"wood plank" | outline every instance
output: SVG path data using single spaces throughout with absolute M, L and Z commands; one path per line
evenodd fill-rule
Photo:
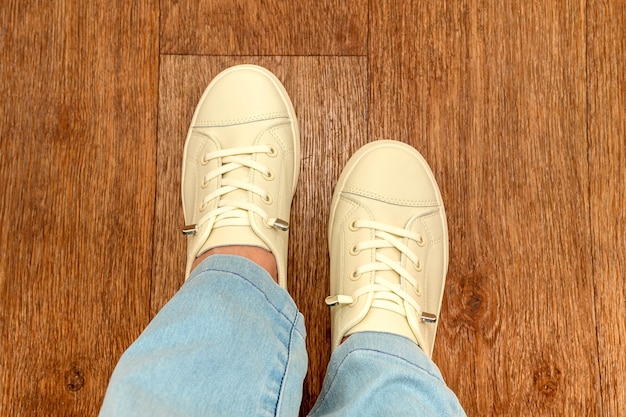
M 626 416 L 626 391 L 626 352 L 624 348 L 626 341 L 626 188 L 626 75 L 624 64 L 626 56 L 626 4 L 622 1 L 589 1 L 587 12 L 588 135 L 590 154 L 590 189 L 593 260 L 593 274 L 595 289 L 597 328 L 603 411 L 603 416 Z
M 595 341 L 594 300 L 590 242 L 586 118 L 585 47 L 585 10 L 583 1 L 554 2 L 469 0 L 457 3 L 420 1 L 398 2 L 387 0 L 370 3 L 370 67 L 371 81 L 369 125 L 372 138 L 389 137 L 409 142 L 425 154 L 438 178 L 447 207 L 451 244 L 451 262 L 439 333 L 434 358 L 451 388 L 456 392 L 469 415 L 601 415 L 597 346 Z
M 213 77 L 229 66 L 244 63 L 253 63 L 268 68 L 282 80 L 293 101 L 300 125 L 302 157 L 299 185 L 292 207 L 288 284 L 291 294 L 306 319 L 309 368 L 304 387 L 302 410 L 304 416 L 312 407 L 320 390 L 330 353 L 330 331 L 329 312 L 323 301 L 327 295 L 329 267 L 326 227 L 333 187 L 346 161 L 355 150 L 367 141 L 366 129 L 367 95 L 367 60 L 361 57 L 216 57 L 172 56 L 164 55 L 161 61 L 156 218 L 152 298 L 152 314 L 156 313 L 183 283 L 184 273 L 185 242 L 179 231 L 183 221 L 180 199 L 180 176 L 184 141 L 194 109 L 203 91 Z
M 161 0 L 161 52 L 173 54 L 246 55 L 362 55 L 366 54 L 368 0 L 353 0 L 349 2 L 339 2 L 332 0 L 308 0 L 294 1 L 272 0 Z
M 105 14 L 99 4 L 79 1 L 43 2 L 6 1 L 0 2 L 0 93 L 3 98 L 0 113 L 0 268 L 0 368 L 0 414 L 4 416 L 81 416 L 96 415 L 115 362 L 122 352 L 148 322 L 151 267 L 155 176 L 155 143 L 158 70 L 157 51 L 158 6 L 153 0 L 131 5 L 123 1 L 109 2 Z

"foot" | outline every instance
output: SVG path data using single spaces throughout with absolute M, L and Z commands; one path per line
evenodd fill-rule
M 448 240 L 446 219 L 441 195 L 433 175 L 425 160 L 414 148 L 397 141 L 378 141 L 366 145 L 354 154 L 342 172 L 334 192 L 329 225 L 329 242 L 331 266 L 331 295 L 325 301 L 331 308 L 333 350 L 347 336 L 360 331 L 376 331 L 394 333 L 414 340 L 430 358 L 433 349 L 448 263 Z
M 264 249 L 275 256 L 279 284 L 286 289 L 288 234 L 291 203 L 296 187 L 299 172 L 300 156 L 299 132 L 294 109 L 289 97 L 281 83 L 273 74 L 261 67 L 250 65 L 239 65 L 223 71 L 207 87 L 195 111 L 185 144 L 182 175 L 182 199 L 186 225 L 182 232 L 188 236 L 188 249 L 186 277 L 188 277 L 196 258 L 214 248 L 233 246 L 250 246 Z

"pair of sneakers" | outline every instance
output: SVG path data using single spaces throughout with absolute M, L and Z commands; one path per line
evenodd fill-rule
M 431 358 L 448 264 L 448 243 L 446 219 L 441 195 L 433 175 L 425 160 L 414 148 L 397 141 L 383 140 L 367 144 L 353 155 L 342 172 L 334 192 L 328 231 L 330 255 L 330 296 L 325 300 L 331 309 L 333 350 L 348 335 L 362 331 L 376 331 L 393 333 L 412 339 Z M 293 105 L 282 83 L 266 69 L 252 65 L 239 65 L 223 71 L 207 87 L 195 111 L 185 144 L 182 179 L 182 199 L 186 225 L 182 231 L 188 238 L 187 277 L 196 258 L 212 248 L 231 245 L 256 246 L 270 251 L 276 258 L 279 285 L 286 289 L 289 219 L 300 168 L 299 130 Z

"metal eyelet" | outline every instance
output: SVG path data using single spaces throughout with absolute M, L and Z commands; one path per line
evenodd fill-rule
M 206 154 L 205 156 L 203 156 L 201 160 L 201 164 L 202 166 L 206 166 L 209 162 L 210 161 L 205 158 Z
M 358 280 L 360 278 L 360 274 L 357 274 L 357 273 L 356 269 L 351 272 L 350 277 L 351 280 L 354 281 Z
M 349 223 L 348 228 L 349 230 L 354 232 L 358 230 L 358 228 L 356 226 L 357 219 L 354 219 Z
M 357 250 L 356 245 L 354 245 L 350 247 L 349 252 L 350 255 L 355 256 L 359 254 L 360 252 L 360 250 Z
M 417 241 L 418 246 L 423 247 L 426 245 L 426 242 L 424 238 L 420 234 L 420 239 L 421 240 Z
M 273 200 L 270 194 L 266 194 L 266 195 L 262 197 L 263 202 L 266 204 L 271 205 L 273 201 Z
M 275 146 L 271 145 L 270 148 L 270 152 L 266 153 L 269 154 L 267 155 L 273 158 L 277 156 L 278 154 L 278 152 Z
M 423 266 L 422 262 L 418 260 L 417 264 L 415 265 L 416 271 L 421 272 L 423 270 Z
M 275 179 L 275 175 L 273 171 L 274 170 L 269 169 L 268 170 L 267 175 L 266 173 L 262 173 L 264 179 L 271 181 Z

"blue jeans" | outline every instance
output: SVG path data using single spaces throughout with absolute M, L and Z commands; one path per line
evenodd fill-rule
M 99 416 L 298 416 L 302 395 L 302 384 L 307 368 L 304 319 L 288 293 L 277 285 L 265 270 L 245 258 L 225 255 L 213 255 L 198 266 L 180 290 L 164 307 L 121 358 L 112 376 Z M 465 415 L 456 397 L 446 386 L 438 369 L 413 342 L 400 336 L 386 333 L 364 332 L 352 335 L 333 352 L 322 390 L 310 416 L 460 416 Z

